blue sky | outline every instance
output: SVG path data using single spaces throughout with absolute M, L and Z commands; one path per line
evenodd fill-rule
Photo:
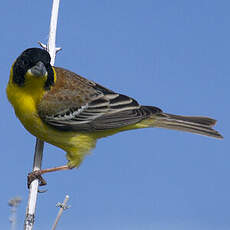
M 219 120 L 216 127 L 226 139 L 218 140 L 191 134 L 160 129 L 149 129 L 125 132 L 99 141 L 95 150 L 83 163 L 78 170 L 54 173 L 46 176 L 48 192 L 39 196 L 37 208 L 35 229 L 50 229 L 57 213 L 56 203 L 63 200 L 65 195 L 69 193 L 71 208 L 65 212 L 58 227 L 62 229 L 75 229 L 88 230 L 92 229 L 129 230 L 217 230 L 230 229 L 230 191 L 229 176 L 230 172 L 229 135 L 230 124 L 229 120 L 230 50 L 230 16 L 229 12 L 230 2 L 226 0 L 161 1 L 149 0 L 142 1 L 132 0 L 102 0 L 98 1 L 79 0 L 75 1 L 61 1 L 57 37 L 57 46 L 64 48 L 57 56 L 55 64 L 73 71 L 118 92 L 134 97 L 142 104 L 158 106 L 168 113 L 209 116 Z M 24 199 L 18 210 L 18 229 L 22 228 L 27 200 L 26 176 L 32 167 L 35 138 L 25 130 L 16 118 L 12 108 L 7 100 L 5 92 L 11 64 L 24 49 L 37 46 L 37 41 L 47 42 L 51 7 L 51 1 L 40 1 L 23 0 L 19 1 L 2 1 L 0 10 L 1 42 L 0 62 L 1 76 L 0 80 L 1 114 L 0 126 L 1 130 L 1 163 L 0 229 L 9 229 L 9 209 L 7 200 L 19 194 Z M 43 168 L 66 164 L 65 154 L 61 149 L 45 144 Z

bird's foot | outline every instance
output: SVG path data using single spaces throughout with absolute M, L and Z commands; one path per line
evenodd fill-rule
M 47 184 L 47 183 L 41 175 L 42 175 L 42 170 L 35 170 L 37 171 L 30 172 L 27 177 L 27 185 L 29 189 L 31 184 L 35 179 L 38 179 L 39 183 L 39 186 L 43 186 Z
M 62 166 L 51 168 L 39 170 L 34 171 L 28 174 L 27 180 L 27 184 L 28 188 L 30 188 L 30 184 L 36 179 L 40 180 L 39 181 L 39 186 L 43 186 L 47 184 L 45 180 L 43 179 L 42 174 L 50 172 L 58 171 L 63 170 L 67 170 L 72 168 L 67 165 L 63 165 L 65 166 Z M 43 191 L 38 191 L 41 192 L 45 192 Z

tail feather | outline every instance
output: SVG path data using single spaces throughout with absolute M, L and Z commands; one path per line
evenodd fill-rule
M 198 116 L 186 116 L 174 115 L 161 112 L 156 113 L 155 111 L 152 116 L 154 119 L 154 126 L 157 127 L 169 129 L 178 130 L 194 133 L 198 134 L 212 137 L 222 139 L 223 137 L 221 134 L 212 128 L 216 123 L 216 120 L 215 120 L 211 118 Z M 145 106 L 149 109 L 152 107 Z

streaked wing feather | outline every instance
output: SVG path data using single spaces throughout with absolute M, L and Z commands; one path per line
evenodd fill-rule
M 97 130 L 111 129 L 124 127 L 125 126 L 134 124 L 153 115 L 153 114 L 157 114 L 162 113 L 162 110 L 156 107 L 152 106 L 140 106 L 139 108 L 122 111 L 118 113 L 111 114 L 105 115 L 101 117 L 96 119 L 93 123 L 94 129 Z
M 46 116 L 45 121 L 50 125 L 69 130 L 100 130 L 104 129 L 120 127 L 132 123 L 136 123 L 140 118 L 135 116 L 137 115 L 136 110 L 137 112 L 140 107 L 138 103 L 134 100 L 126 96 L 118 94 L 113 95 L 109 94 L 109 96 L 105 95 L 101 98 L 94 100 L 86 105 L 82 106 L 79 108 L 71 108 L 63 113 L 56 114 L 51 116 Z M 110 100 L 109 98 L 114 98 Z
M 154 111 L 148 107 L 141 107 L 136 100 L 124 95 L 116 93 L 82 77 L 64 69 L 55 67 L 57 77 L 57 81 L 54 87 L 44 97 L 38 108 L 39 114 L 43 121 L 52 126 L 58 129 L 80 131 L 89 131 L 109 129 L 117 128 L 136 123 Z M 160 110 L 156 108 L 156 112 Z

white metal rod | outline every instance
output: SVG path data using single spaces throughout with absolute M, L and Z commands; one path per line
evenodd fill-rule
M 60 209 L 58 213 L 54 223 L 51 230 L 55 230 L 57 225 L 64 210 L 68 208 L 67 203 L 69 199 L 69 197 L 70 196 L 66 195 L 65 199 L 62 204 L 57 205 L 60 206 Z
M 53 0 L 52 13 L 51 12 L 50 26 L 49 37 L 47 46 L 47 50 L 50 54 L 51 58 L 51 65 L 54 65 L 56 52 L 56 34 L 58 15 L 59 4 L 60 0 Z M 36 205 L 38 190 L 39 183 L 38 178 L 31 183 L 29 192 L 28 203 L 26 211 L 26 215 L 24 225 L 24 230 L 31 230 L 33 229 L 35 213 Z M 35 152 L 34 158 L 33 171 L 41 169 L 42 159 L 43 154 L 44 142 L 40 140 L 37 137 L 36 141 Z

